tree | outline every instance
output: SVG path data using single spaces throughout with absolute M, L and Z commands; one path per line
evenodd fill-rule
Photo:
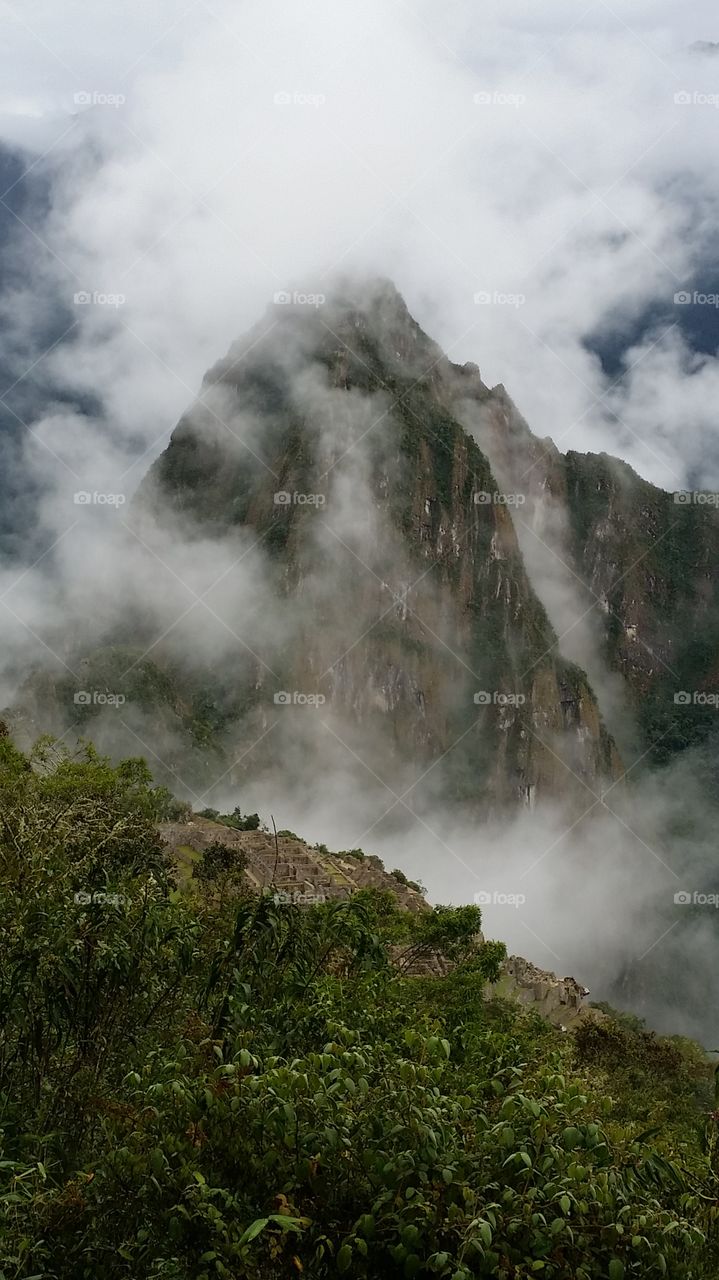
M 242 851 L 231 847 L 219 841 L 213 841 L 204 850 L 200 861 L 194 868 L 194 877 L 206 885 L 216 887 L 219 893 L 221 904 L 229 891 L 238 892 L 245 884 L 244 872 L 247 865 L 247 855 Z

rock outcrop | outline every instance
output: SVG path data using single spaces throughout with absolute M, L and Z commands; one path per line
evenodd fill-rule
M 600 1020 L 603 1015 L 586 1002 L 590 992 L 573 977 L 559 977 L 552 972 L 540 969 L 522 957 L 512 956 L 505 961 L 499 980 L 488 988 L 488 995 L 514 1000 L 533 1009 L 562 1030 L 573 1030 L 582 1022 L 589 1020 Z
M 636 756 L 647 750 L 660 763 L 692 746 L 706 743 L 707 755 L 716 754 L 719 732 L 716 710 L 719 698 L 719 494 L 690 491 L 667 492 L 641 478 L 629 465 L 606 454 L 561 453 L 552 441 L 535 437 L 502 386 L 485 396 L 456 385 L 447 401 L 484 450 L 503 487 L 523 490 L 519 529 L 525 554 L 535 553 L 529 570 L 533 581 L 552 580 L 554 598 L 562 590 L 571 595 L 570 637 L 581 635 L 585 662 L 590 648 L 605 667 L 605 677 L 617 679 L 612 701 L 635 720 L 639 733 Z M 602 706 L 610 729 L 614 724 L 607 698 Z M 595 687 L 601 689 L 602 679 L 589 671 Z
M 361 858 L 314 847 L 294 835 L 274 834 L 265 830 L 241 832 L 193 813 L 187 820 L 160 824 L 159 831 L 178 866 L 180 878 L 185 880 L 210 844 L 219 842 L 243 855 L 245 884 L 256 892 L 273 894 L 278 901 L 303 907 L 326 901 L 346 900 L 360 889 L 373 888 L 391 892 L 402 909 L 415 913 L 431 909 L 421 893 L 386 871 L 380 859 L 372 854 Z M 569 1031 L 588 1019 L 600 1019 L 602 1015 L 587 1005 L 588 990 L 571 977 L 560 977 L 538 968 L 522 957 L 511 956 L 504 962 L 499 980 L 487 987 L 486 998 L 499 997 L 530 1007 L 557 1027 Z M 406 977 L 443 977 L 451 972 L 454 964 L 438 952 L 424 953 L 402 966 Z M 401 964 L 404 947 L 396 946 L 393 953 Z M 485 941 L 480 933 L 477 945 Z

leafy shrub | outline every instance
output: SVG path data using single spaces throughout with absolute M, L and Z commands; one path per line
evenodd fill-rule
M 485 980 L 499 965 L 504 947 L 480 941 L 477 906 L 401 912 L 391 892 L 371 891 L 304 909 L 245 892 L 226 899 L 176 891 L 154 823 L 157 798 L 142 761 L 113 766 L 90 752 L 72 760 L 48 744 L 28 761 L 3 738 L 0 742 L 0 1196 L 3 1212 L 0 1257 L 1 1280 L 126 1280 L 141 1276 L 153 1280 L 283 1280 L 292 1275 L 390 1280 L 403 1277 L 593 1280 L 667 1276 L 698 1280 L 716 1276 L 717 1116 L 709 1112 L 700 1143 L 696 1112 L 674 1129 L 645 1081 L 674 1070 L 670 1057 L 647 1047 L 640 1091 L 620 1077 L 651 1135 L 622 1120 L 605 1086 L 607 1062 L 623 1061 L 625 1041 L 586 1035 L 577 1048 L 534 1015 L 485 1000 Z M 390 960 L 399 940 L 405 950 L 429 948 L 451 956 L 455 967 L 445 979 L 406 978 Z M 233 869 L 236 853 L 217 841 L 198 865 L 210 884 Z

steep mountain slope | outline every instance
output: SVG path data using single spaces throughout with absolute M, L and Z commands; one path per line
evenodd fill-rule
M 574 617 L 590 632 L 607 670 L 621 678 L 619 697 L 632 711 L 639 729 L 638 748 L 661 762 L 691 746 L 705 745 L 704 759 L 715 755 L 719 693 L 719 495 L 693 492 L 668 493 L 642 479 L 626 464 L 607 455 L 561 453 L 551 441 L 535 438 L 502 387 L 496 388 L 487 399 L 465 398 L 456 412 L 487 453 L 502 483 L 524 493 L 518 528 L 524 551 L 535 559 L 531 574 L 534 585 L 544 572 L 556 582 L 563 569 L 572 589 Z M 597 688 L 602 681 L 587 663 Z
M 42 731 L 88 737 L 115 757 L 144 755 L 157 778 L 200 810 L 210 804 L 282 814 L 283 821 L 348 845 L 379 846 L 418 817 L 439 845 L 440 876 L 454 853 L 468 877 L 450 889 L 466 901 L 483 883 L 476 875 L 504 859 L 516 875 L 529 874 L 557 849 L 558 872 L 549 912 L 576 903 L 581 946 L 586 870 L 598 862 L 618 894 L 629 894 L 611 925 L 621 958 L 606 980 L 626 1005 L 693 1029 L 707 1024 L 707 972 L 717 972 L 712 928 L 701 903 L 687 909 L 685 887 L 705 896 L 714 885 L 716 810 L 708 803 L 716 780 L 717 511 L 707 503 L 678 502 L 609 458 L 563 453 L 535 437 L 502 387 L 486 387 L 475 365 L 454 366 L 412 319 L 392 285 L 342 290 L 324 303 L 280 301 L 207 375 L 164 452 L 151 468 L 122 530 L 132 556 L 118 558 L 117 606 L 97 619 L 73 619 L 73 642 L 48 637 L 68 667 L 33 674 L 7 718 L 14 738 L 26 745 Z M 605 789 L 632 767 L 631 785 L 652 762 L 684 755 L 639 785 L 616 789 L 611 801 Z M 513 826 L 478 821 L 545 804 L 551 811 Z M 453 823 L 462 827 L 464 859 L 451 848 Z M 632 955 L 635 919 L 644 942 Z
M 341 294 L 320 307 L 280 304 L 207 375 L 198 403 L 185 416 L 140 491 L 135 519 L 149 542 L 158 523 L 198 538 L 229 538 L 234 529 L 249 529 L 267 552 L 274 616 L 271 632 L 240 631 L 253 653 L 237 663 L 219 698 L 199 689 L 214 733 L 227 734 L 241 711 L 243 736 L 254 740 L 266 728 L 276 688 L 324 698 L 339 740 L 373 770 L 400 783 L 439 761 L 443 793 L 481 809 L 534 802 L 537 797 L 583 793 L 620 774 L 621 766 L 584 673 L 559 655 L 553 630 L 528 579 L 509 510 L 485 456 L 446 407 L 458 381 L 481 399 L 490 396 L 474 367 L 454 367 L 416 325 L 393 287 L 382 281 L 362 293 Z M 304 708 L 291 742 L 316 754 L 318 734 Z
M 156 623 L 151 600 L 91 634 L 70 663 L 88 689 L 120 692 L 125 699 L 122 716 L 76 700 L 77 682 L 64 673 L 30 680 L 13 721 L 26 741 L 41 729 L 77 729 L 117 752 L 152 748 L 155 768 L 186 792 L 273 778 L 278 766 L 307 788 L 326 771 L 344 770 L 353 785 L 376 785 L 414 809 L 438 796 L 486 813 L 557 796 L 580 803 L 622 774 L 619 749 L 632 761 L 648 750 L 658 761 L 700 742 L 710 776 L 716 720 L 717 668 L 719 513 L 705 501 L 678 502 L 609 456 L 566 454 L 534 436 L 502 386 L 488 389 L 475 365 L 454 366 L 416 324 L 392 284 L 340 287 L 327 301 L 303 294 L 278 302 L 207 374 L 197 401 L 186 413 L 141 488 L 129 523 L 147 551 L 148 582 L 160 586 L 168 543 L 178 549 L 174 574 L 184 580 L 184 561 L 200 563 L 199 589 L 221 580 L 203 635 Z

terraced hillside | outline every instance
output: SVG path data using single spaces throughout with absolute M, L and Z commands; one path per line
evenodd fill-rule
M 318 902 L 347 899 L 361 889 L 389 890 L 403 909 L 414 913 L 431 910 L 422 893 L 386 870 L 380 858 L 355 851 L 335 853 L 310 844 L 293 834 L 275 834 L 266 830 L 240 831 L 193 813 L 186 821 L 161 823 L 159 831 L 176 858 L 182 879 L 188 879 L 208 848 L 218 842 L 242 855 L 244 864 L 242 873 L 247 887 L 258 892 L 271 892 L 288 902 L 309 906 Z M 600 1020 L 602 1015 L 587 1004 L 588 990 L 573 978 L 541 970 L 520 956 L 507 956 L 498 981 L 487 988 L 488 997 L 498 996 L 533 1008 L 555 1026 L 572 1031 L 589 1020 Z M 446 975 L 453 967 L 443 954 L 436 953 L 419 957 L 403 970 L 408 976 Z
M 397 898 L 401 906 L 414 912 L 428 909 L 422 894 L 384 870 L 381 860 L 375 856 L 352 856 L 347 853 L 330 853 L 308 844 L 295 835 L 278 833 L 276 841 L 273 833 L 266 831 L 238 831 L 194 813 L 188 821 L 162 823 L 159 829 L 163 838 L 176 854 L 180 868 L 190 873 L 193 865 L 212 842 L 220 842 L 244 855 L 246 862 L 244 874 L 250 888 L 259 891 L 272 889 L 275 893 L 292 895 L 293 900 L 313 902 L 346 898 L 358 890 L 368 888 L 389 889 Z

